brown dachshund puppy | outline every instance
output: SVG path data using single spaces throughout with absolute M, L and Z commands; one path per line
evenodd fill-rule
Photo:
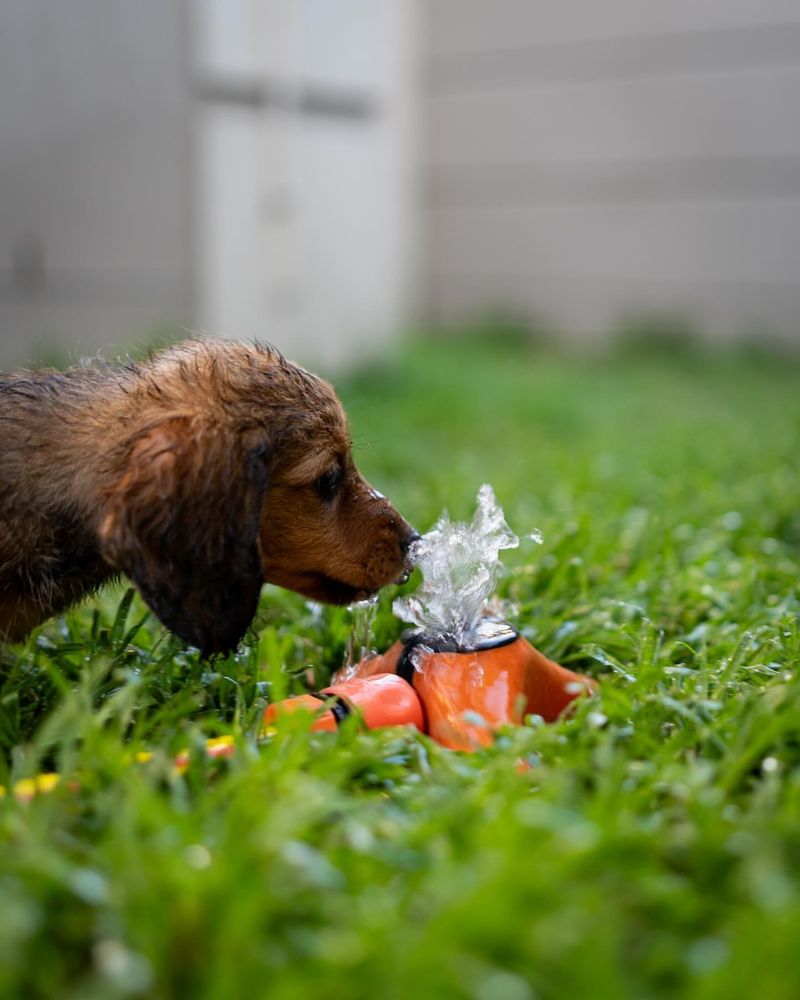
M 273 349 L 233 342 L 191 341 L 163 352 L 140 365 L 0 374 L 0 639 L 15 640 L 116 575 L 127 574 L 162 623 L 207 655 L 234 649 L 255 614 L 262 582 L 273 582 L 317 600 L 340 604 L 360 599 L 407 574 L 407 550 L 416 534 L 385 499 L 365 482 L 353 464 L 346 418 L 331 385 L 289 362 Z

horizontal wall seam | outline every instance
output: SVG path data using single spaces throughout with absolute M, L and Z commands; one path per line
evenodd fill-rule
M 659 275 L 641 275 L 555 274 L 547 274 L 510 269 L 479 271 L 451 271 L 433 268 L 428 271 L 429 282 L 442 286 L 450 282 L 461 282 L 473 285 L 482 282 L 496 282 L 503 279 L 517 281 L 522 280 L 528 283 L 622 285 L 626 286 L 643 285 L 650 287 L 666 286 L 699 289 L 742 287 L 780 291 L 800 292 L 800 282 L 741 278 L 739 277 L 706 279 L 674 277 Z
M 705 76 L 725 72 L 788 68 L 800 65 L 800 25 L 799 21 L 775 25 L 762 25 L 691 32 L 619 37 L 550 43 L 530 43 L 454 53 L 428 52 L 422 72 L 422 91 L 434 98 L 520 87 L 532 88 L 596 82 L 617 82 L 658 77 Z
M 689 201 L 793 201 L 800 198 L 800 155 L 693 157 L 613 160 L 599 159 L 556 161 L 523 161 L 516 163 L 487 163 L 449 162 L 429 163 L 420 176 L 422 197 L 429 208 L 454 206 L 497 207 L 531 204 L 604 204 Z

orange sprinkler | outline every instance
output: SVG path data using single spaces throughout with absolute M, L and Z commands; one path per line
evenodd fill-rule
M 498 726 L 521 723 L 526 715 L 535 714 L 550 722 L 559 717 L 575 698 L 592 690 L 594 682 L 570 671 L 545 657 L 505 622 L 485 615 L 486 604 L 501 572 L 500 550 L 516 547 L 520 541 L 510 528 L 490 486 L 485 483 L 478 492 L 476 513 L 470 522 L 453 522 L 445 511 L 430 531 L 416 540 L 408 554 L 423 576 L 417 592 L 395 599 L 393 607 L 396 617 L 419 626 L 381 656 L 371 657 L 339 672 L 334 680 L 394 672 L 411 684 L 422 702 L 427 733 L 449 749 L 470 750 L 489 744 Z
M 520 724 L 526 715 L 537 714 L 547 721 L 555 721 L 576 698 L 593 690 L 595 682 L 548 659 L 508 625 L 491 619 L 483 619 L 473 649 L 463 650 L 448 642 L 427 642 L 413 634 L 396 643 L 384 654 L 367 658 L 345 672 L 355 679 L 372 677 L 392 670 L 411 684 L 421 700 L 425 715 L 425 730 L 438 742 L 451 749 L 472 750 L 491 743 L 493 731 L 502 724 Z
M 297 696 L 268 706 L 264 715 L 265 724 L 273 724 L 281 714 L 300 710 L 318 715 L 311 728 L 317 731 L 334 731 L 355 709 L 368 728 L 403 725 L 410 725 L 420 730 L 424 729 L 423 712 L 420 700 L 413 688 L 394 672 L 371 673 L 368 678 L 356 677 L 333 684 L 318 693 Z
M 577 697 L 594 691 L 595 682 L 548 659 L 506 623 L 485 617 L 474 632 L 468 651 L 447 640 L 425 640 L 420 633 L 409 633 L 381 655 L 371 656 L 338 672 L 332 685 L 317 693 L 298 696 L 268 706 L 262 717 L 267 728 L 285 713 L 304 711 L 317 716 L 311 728 L 316 731 L 335 731 L 344 719 L 356 711 L 367 728 L 408 725 L 426 733 L 448 749 L 468 751 L 490 744 L 495 730 L 501 725 L 522 723 L 526 715 L 537 714 L 548 722 L 555 721 Z M 61 781 L 60 775 L 52 773 L 21 780 L 8 790 L 19 800 L 27 801 L 53 790 Z M 206 740 L 205 753 L 210 758 L 229 758 L 235 753 L 235 741 L 230 735 Z M 173 759 L 176 773 L 187 770 L 190 752 L 182 751 Z M 146 763 L 154 755 L 142 751 L 134 757 L 138 763 Z M 8 792 L 0 785 L 0 799 Z M 68 786 L 75 789 L 79 783 L 72 780 Z

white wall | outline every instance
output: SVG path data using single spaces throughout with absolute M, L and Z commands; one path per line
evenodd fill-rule
M 424 176 L 429 308 L 440 321 L 453 322 L 498 305 L 541 317 L 577 336 L 592 337 L 607 330 L 626 314 L 665 311 L 685 315 L 713 337 L 768 330 L 800 340 L 800 6 L 793 0 L 432 0 L 424 5 Z
M 331 370 L 378 349 L 404 325 L 411 296 L 413 247 L 412 157 L 415 0 L 69 0 L 0 0 L 0 367 L 24 363 L 50 345 L 73 360 L 102 349 L 107 355 L 169 327 L 201 328 L 226 337 L 258 337 L 276 342 L 289 354 Z
M 190 146 L 183 0 L 72 0 L 65 4 L 34 0 L 0 0 L 0 366 L 23 364 L 44 346 L 53 345 L 72 359 L 126 345 L 161 326 L 191 320 L 191 204 L 187 174 Z
M 198 20 L 198 72 L 205 97 L 198 110 L 198 327 L 223 336 L 257 336 L 274 342 L 291 356 L 334 369 L 377 350 L 404 325 L 411 302 L 413 230 L 412 186 L 414 35 L 412 0 L 204 0 Z M 309 99 L 330 98 L 332 107 L 309 109 Z M 229 96 L 238 89 L 246 95 L 239 101 Z

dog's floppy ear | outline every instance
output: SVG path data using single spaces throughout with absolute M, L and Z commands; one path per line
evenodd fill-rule
M 262 582 L 258 545 L 259 522 L 266 489 L 266 446 L 255 442 L 248 443 L 216 426 L 194 418 L 172 417 L 146 430 L 132 444 L 126 470 L 110 490 L 99 530 L 101 553 L 114 569 L 128 575 L 163 624 L 207 655 L 234 649 L 255 614 Z

